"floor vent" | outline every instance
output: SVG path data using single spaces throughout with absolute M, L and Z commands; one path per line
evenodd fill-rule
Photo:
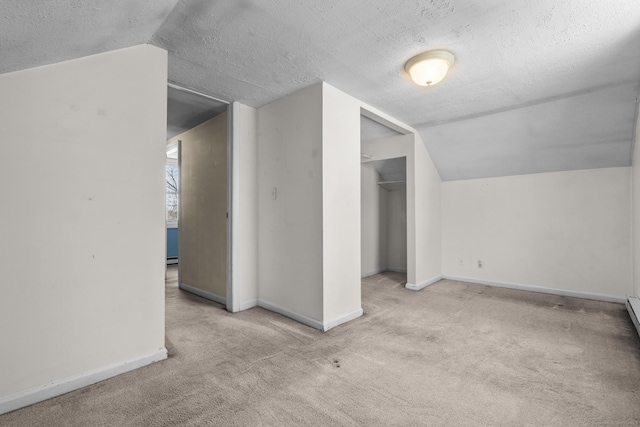
M 633 322 L 639 335 L 640 335 L 640 325 L 639 321 L 640 309 L 640 298 L 632 296 L 628 296 L 626 304 L 627 309 Z

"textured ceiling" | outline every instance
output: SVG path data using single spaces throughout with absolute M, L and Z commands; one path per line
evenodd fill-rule
M 167 140 L 197 126 L 227 110 L 228 104 L 184 90 L 170 86 L 168 90 L 167 117 Z
M 0 3 L 0 73 L 4 73 L 67 60 L 140 44 L 147 43 L 166 18 L 179 0 L 113 0 L 107 1 L 87 0 L 3 0 Z
M 451 180 L 514 175 L 521 174 L 631 165 L 634 125 L 637 115 L 635 103 L 638 92 L 638 84 L 629 84 L 599 90 L 535 105 L 505 111 L 437 126 L 417 126 L 419 131 L 443 180 Z
M 123 1 L 110 2 L 67 0 L 38 1 L 4 0 L 0 5 L 0 73 L 146 42 L 169 50 L 169 77 L 178 84 L 227 100 L 258 107 L 321 79 L 418 129 L 444 180 L 561 170 L 629 165 L 640 74 L 640 1 L 636 0 L 389 0 L 259 1 L 255 0 Z M 441 83 L 428 89 L 410 84 L 402 70 L 405 60 L 427 49 L 449 49 L 457 56 L 449 76 Z
M 381 138 L 386 137 L 402 135 L 400 133 L 365 116 L 361 116 L 361 141 L 367 141 Z

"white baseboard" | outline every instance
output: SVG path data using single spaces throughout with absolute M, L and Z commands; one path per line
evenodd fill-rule
M 242 302 L 239 304 L 238 311 L 242 311 L 245 310 L 258 306 L 258 301 L 257 299 L 253 299 L 245 302 Z
M 638 316 L 640 316 L 640 298 L 632 296 L 628 296 L 626 302 L 626 306 L 632 321 L 640 337 L 640 320 Z
M 383 268 L 381 269 L 380 269 L 361 274 L 361 278 L 365 278 L 368 277 L 388 271 L 388 272 L 407 273 L 406 269 L 387 268 Z
M 258 300 L 258 306 L 271 311 L 275 312 L 318 330 L 325 332 L 332 328 L 364 315 L 362 308 L 353 312 L 340 316 L 337 318 L 327 322 L 323 322 L 309 317 L 293 311 L 274 303 L 262 300 Z
M 328 330 L 347 322 L 357 318 L 363 315 L 363 310 L 361 307 L 360 309 L 344 315 L 340 316 L 332 321 L 324 322 L 323 332 Z
M 258 300 L 258 305 L 268 310 L 275 312 L 304 324 L 311 327 L 322 331 L 324 326 L 322 322 L 318 320 L 309 317 L 293 311 L 278 305 L 264 300 Z
M 484 285 L 500 287 L 519 290 L 551 294 L 556 295 L 574 297 L 595 300 L 610 302 L 622 303 L 626 303 L 626 298 L 611 295 L 591 293 L 568 290 L 518 284 L 506 282 L 495 281 L 491 281 L 462 276 L 448 275 L 442 275 L 443 279 L 480 284 Z
M 361 278 L 363 278 L 375 275 L 387 271 L 387 268 L 381 268 L 383 269 L 379 269 L 362 274 L 361 273 Z
M 57 381 L 16 394 L 5 397 L 0 399 L 0 414 L 2 414 L 46 400 L 93 384 L 167 358 L 167 350 L 163 347 L 157 351 L 122 362 Z
M 417 284 L 406 283 L 405 287 L 407 289 L 418 291 L 439 281 L 444 277 L 440 275 L 439 275 L 432 278 Z
M 193 286 L 184 283 L 180 283 L 179 288 L 185 291 L 210 300 L 217 302 L 226 306 L 226 298 L 210 292 L 202 290 Z

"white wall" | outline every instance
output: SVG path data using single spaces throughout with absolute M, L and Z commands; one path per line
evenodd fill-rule
M 324 83 L 319 83 L 290 95 L 258 109 L 258 205 L 260 213 L 258 220 L 258 304 L 320 329 L 325 330 L 361 315 L 360 296 L 360 196 L 359 142 L 360 136 L 359 101 Z
M 640 125 L 637 123 L 640 122 L 640 113 L 636 123 L 636 128 L 635 143 L 633 155 L 632 180 L 632 201 L 633 207 L 632 211 L 633 243 L 633 279 L 634 285 L 632 294 L 636 296 L 640 296 L 640 149 L 638 145 L 640 141 Z
M 365 115 L 408 135 L 370 142 L 366 148 L 385 155 L 377 158 L 407 157 L 407 221 L 408 235 L 407 250 L 408 288 L 419 289 L 440 279 L 440 214 L 441 208 L 440 179 L 421 140 L 405 125 L 323 82 L 293 93 L 257 110 L 258 171 L 258 304 L 317 328 L 325 330 L 361 315 L 360 298 L 360 220 L 360 114 Z
M 233 193 L 232 200 L 233 205 L 232 240 L 232 278 L 233 288 L 231 307 L 227 297 L 227 309 L 233 312 L 246 309 L 257 305 L 258 295 L 258 213 L 257 120 L 257 110 L 236 102 L 232 106 L 233 159 L 232 174 Z
M 407 272 L 407 212 L 406 208 L 407 204 L 406 190 L 407 189 L 385 190 L 387 202 L 386 210 L 387 223 L 386 227 L 387 239 L 386 250 L 387 268 L 392 271 L 403 272 Z
M 388 270 L 402 272 L 407 272 L 407 228 L 406 189 L 388 190 L 379 185 L 380 175 L 376 170 L 373 162 L 362 163 L 361 170 L 361 276 L 365 277 Z
M 415 193 L 415 209 L 417 213 L 415 227 L 416 273 L 416 283 L 418 287 L 426 284 L 430 284 L 440 279 L 442 272 L 442 181 L 419 134 L 415 134 L 416 141 L 414 155 L 416 188 Z
M 258 109 L 258 205 L 259 209 L 258 228 L 258 251 L 259 305 L 284 313 L 308 324 L 321 328 L 323 316 L 323 265 L 322 146 L 322 84 L 317 84 L 280 99 Z M 272 188 L 276 188 L 277 199 L 272 198 Z
M 323 318 L 324 330 L 362 315 L 360 271 L 361 217 L 360 190 L 360 101 L 323 82 L 322 87 L 322 179 L 323 243 Z
M 387 257 L 387 228 L 388 222 L 387 191 L 377 184 L 380 180 L 380 175 L 376 170 L 373 162 L 361 164 L 361 276 L 366 277 L 387 270 L 388 266 Z
M 0 257 L 3 284 L 0 288 L 0 379 L 0 413 L 165 357 L 164 341 L 165 159 L 167 84 L 167 56 L 164 50 L 144 45 L 57 64 L 0 75 L 0 111 L 3 146 L 0 167 L 2 214 Z
M 619 299 L 631 291 L 631 241 L 630 168 L 610 168 L 604 169 L 537 174 L 461 181 L 443 182 L 443 274 L 448 277 L 500 283 L 510 285 L 546 288 L 564 291 L 569 294 Z M 477 260 L 482 260 L 482 268 L 478 268 Z

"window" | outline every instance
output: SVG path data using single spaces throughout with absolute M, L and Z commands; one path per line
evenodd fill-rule
M 166 223 L 168 228 L 176 228 L 178 225 L 178 197 L 179 175 L 179 171 L 177 161 L 177 159 L 167 158 L 166 173 Z

